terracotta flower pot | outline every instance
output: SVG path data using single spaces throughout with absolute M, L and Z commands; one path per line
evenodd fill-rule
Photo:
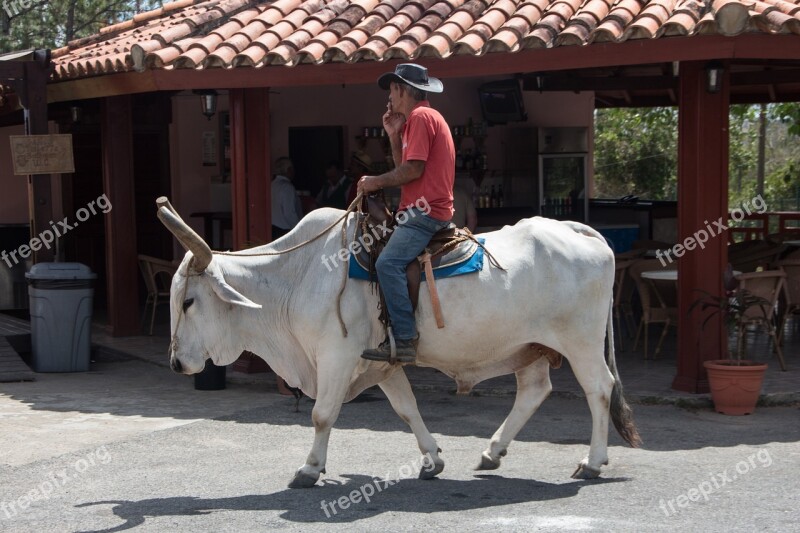
M 707 370 L 712 399 L 714 403 L 716 411 L 729 415 L 742 415 L 751 414 L 754 410 L 759 397 L 767 364 L 748 361 L 741 361 L 739 365 L 733 360 L 704 361 L 704 366 Z

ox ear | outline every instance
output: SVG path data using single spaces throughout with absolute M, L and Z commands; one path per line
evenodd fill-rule
M 211 272 L 207 270 L 206 273 L 210 274 L 212 290 L 224 301 L 231 304 L 256 309 L 261 309 L 262 305 L 255 303 L 237 291 L 227 283 L 219 272 Z

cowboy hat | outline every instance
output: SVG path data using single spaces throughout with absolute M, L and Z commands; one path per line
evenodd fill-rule
M 406 84 L 422 91 L 434 93 L 441 93 L 443 90 L 443 84 L 438 78 L 428 77 L 427 68 L 411 63 L 397 65 L 393 73 L 384 73 L 378 80 L 378 85 L 383 89 L 389 89 L 391 82 L 397 82 Z

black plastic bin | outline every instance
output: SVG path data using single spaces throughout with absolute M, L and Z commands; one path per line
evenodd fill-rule
M 77 372 L 88 371 L 90 363 L 91 325 L 94 283 L 97 276 L 85 265 L 78 263 L 45 263 L 35 264 L 26 275 L 30 302 L 32 358 L 31 365 L 35 372 Z
M 208 359 L 202 372 L 195 374 L 195 390 L 221 390 L 226 388 L 226 366 L 217 366 Z

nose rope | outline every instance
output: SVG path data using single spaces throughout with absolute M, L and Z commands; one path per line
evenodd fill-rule
M 185 311 L 182 307 L 182 311 L 178 315 L 176 324 L 175 329 L 171 338 L 168 350 L 169 350 L 170 358 L 177 350 L 179 345 L 177 336 L 178 332 Z M 186 276 L 186 281 L 184 285 L 180 301 L 181 307 L 186 298 L 186 294 L 188 289 L 188 281 L 189 275 Z

